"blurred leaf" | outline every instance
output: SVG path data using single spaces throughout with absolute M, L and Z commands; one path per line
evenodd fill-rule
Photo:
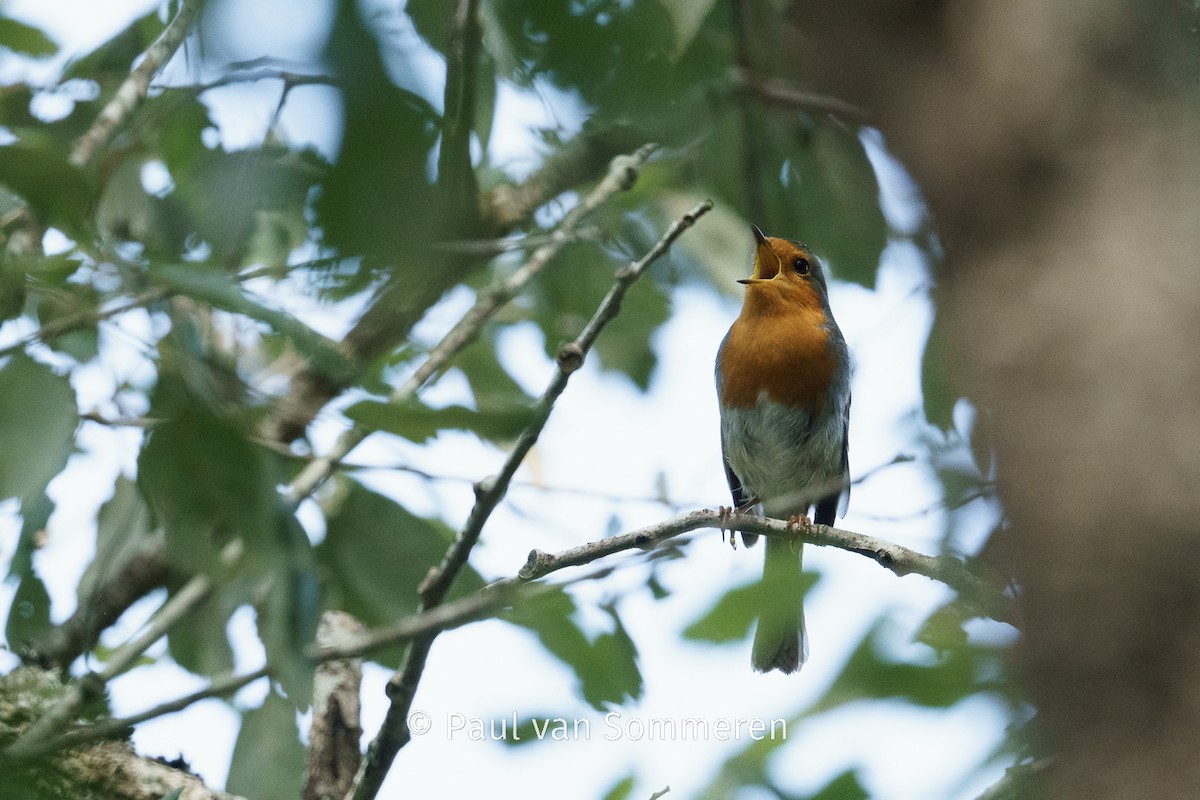
M 696 641 L 719 643 L 744 640 L 749 634 L 764 604 L 772 602 L 772 598 L 760 579 L 749 584 L 731 589 L 722 596 L 712 608 L 683 631 L 684 638 Z M 814 572 L 805 572 L 802 579 L 805 594 L 815 585 L 820 575 Z
M 873 699 L 899 699 L 918 705 L 939 708 L 948 707 L 979 691 L 979 663 L 973 648 L 953 648 L 920 664 L 895 660 L 885 649 L 882 638 L 885 623 L 881 621 L 870 630 L 848 660 L 837 680 L 812 708 L 809 713 L 821 713 L 850 702 Z
M 374 431 L 385 431 L 419 443 L 427 442 L 444 429 L 469 430 L 489 441 L 506 441 L 514 439 L 526 426 L 532 418 L 532 410 L 527 407 L 515 407 L 475 410 L 458 405 L 453 405 L 434 409 L 414 400 L 403 404 L 369 400 L 365 400 L 354 404 L 343 412 L 352 421 Z
M 178 788 L 174 789 L 162 796 L 161 800 L 179 800 L 181 796 L 183 791 L 183 786 Z
M 37 28 L 7 17 L 0 17 L 0 46 L 14 52 L 36 57 L 50 56 L 57 52 L 58 47 L 54 41 L 42 31 Z
M 13 265 L 6 258 L 0 265 L 0 324 L 22 314 L 26 301 L 25 275 Z
M 246 255 L 262 221 L 261 212 L 272 212 L 277 215 L 302 214 L 310 188 L 322 175 L 325 167 L 310 153 L 293 153 L 277 145 L 257 150 L 224 151 L 201 148 L 191 151 L 189 167 L 174 174 L 177 184 L 175 195 L 186 210 L 190 221 L 200 239 L 211 245 L 213 262 L 236 268 L 247 263 Z M 293 234 L 288 226 L 283 229 L 289 237 Z
M 955 650 L 961 650 L 969 646 L 968 637 L 963 625 L 979 615 L 956 597 L 933 612 L 918 631 L 915 640 L 928 645 L 941 655 L 948 655 Z
M 318 333 L 287 312 L 270 307 L 243 291 L 242 287 L 232 276 L 209 269 L 181 264 L 155 266 L 151 276 L 155 282 L 193 299 L 231 313 L 240 314 L 265 323 L 287 338 L 299 352 L 305 356 L 328 377 L 335 378 L 345 375 L 350 366 L 337 344 Z
M 635 776 L 631 774 L 627 776 L 614 785 L 603 797 L 602 800 L 628 800 L 632 795 L 633 789 L 635 785 Z
M 672 55 L 675 59 L 688 48 L 698 32 L 705 17 L 711 12 L 717 0 L 660 0 L 670 17 L 675 31 L 674 47 Z
M 439 563 L 455 534 L 442 522 L 416 516 L 395 502 L 350 479 L 339 479 L 334 497 L 326 503 L 327 528 L 325 538 L 314 550 L 329 607 L 348 612 L 370 627 L 386 624 L 416 611 L 418 602 L 417 588 L 431 567 Z M 450 596 L 456 597 L 481 588 L 484 580 L 468 565 L 460 573 Z M 402 644 L 374 653 L 370 658 L 389 666 L 397 666 L 405 648 Z
M 174 370 L 170 350 L 152 399 L 150 415 L 163 421 L 151 430 L 138 459 L 138 482 L 144 496 L 166 531 L 167 552 L 173 562 L 186 570 L 219 570 L 218 552 L 231 538 L 242 537 L 250 551 L 260 547 L 270 551 L 277 547 L 279 466 L 277 456 L 249 442 L 245 432 L 187 385 L 183 374 Z
M 49 519 L 56 506 L 45 493 L 42 492 L 32 497 L 27 496 L 21 499 L 22 529 L 9 568 L 9 576 L 21 577 L 33 571 L 33 556 L 44 538 Z
M 637 650 L 612 606 L 604 608 L 613 620 L 614 631 L 601 634 L 590 642 L 571 616 L 576 612 L 573 598 L 563 592 L 553 592 L 532 597 L 500 616 L 505 620 L 532 630 L 545 648 L 574 670 L 579 682 L 579 688 L 585 701 L 598 710 L 639 698 L 644 687 L 637 661 Z
M 75 78 L 97 80 L 104 89 L 127 78 L 135 59 L 139 57 L 162 31 L 165 25 L 156 9 L 133 21 L 125 28 L 107 41 L 86 55 L 71 62 L 64 71 L 63 80 Z
M 149 512 L 134 482 L 119 474 L 111 498 L 101 506 L 98 516 L 96 550 L 95 555 L 85 570 L 77 588 L 79 607 L 86 607 L 91 601 L 92 594 L 119 573 L 133 557 L 156 546 L 154 531 Z
M 51 149 L 23 144 L 15 144 L 0 147 L 0 182 L 26 201 L 41 220 L 76 237 L 85 229 L 95 190 L 88 176 L 82 171 L 70 165 L 64 154 Z
M 29 571 L 21 577 L 10 608 L 5 630 L 5 638 L 10 649 L 18 653 L 23 652 L 33 640 L 50 628 L 50 599 L 46 589 L 39 576 L 33 571 Z
M 257 571 L 267 578 L 266 596 L 258 605 L 258 633 L 264 644 L 273 679 L 277 681 L 297 708 L 304 709 L 311 701 L 314 664 L 304 651 L 314 641 L 321 608 L 320 586 L 317 579 L 312 549 L 306 534 L 294 516 L 281 514 L 281 522 L 277 533 L 281 540 L 262 561 Z
M 486 326 L 477 341 L 466 347 L 455 359 L 454 363 L 462 372 L 469 383 L 477 408 L 492 408 L 532 405 L 533 399 L 511 376 L 504 368 L 497 357 L 497 327 Z
M 355 3 L 340 2 L 326 56 L 344 82 L 342 91 L 344 131 L 340 152 L 335 165 L 326 176 L 315 206 L 318 224 L 324 230 L 325 242 L 344 255 L 366 255 L 397 264 L 402 268 L 429 269 L 431 246 L 440 238 L 452 235 L 442 224 L 440 192 L 435 191 L 428 168 L 429 156 L 438 139 L 439 115 L 424 99 L 391 83 L 380 55 L 378 42 L 363 25 Z
M 307 757 L 300 739 L 293 706 L 273 692 L 269 692 L 262 706 L 244 713 L 242 724 L 236 742 L 225 788 L 230 793 L 257 800 L 293 800 L 300 796 L 307 765 Z
M 100 303 L 99 293 L 89 285 L 64 284 L 63 288 L 36 294 L 36 311 L 39 324 L 44 328 L 70 321 L 70 325 L 63 328 L 62 334 L 44 337 L 43 341 L 55 350 L 68 355 L 80 363 L 84 363 L 98 356 L 99 342 L 98 322 L 91 320 L 80 323 L 79 319 L 94 315 L 98 310 Z M 78 266 L 76 262 L 63 258 L 71 271 Z
M 957 400 L 957 394 L 953 391 L 948 373 L 947 343 L 943 315 L 939 314 L 935 319 L 926 342 L 921 365 L 921 380 L 926 420 L 944 430 L 949 430 L 953 425 L 952 411 Z
M 869 800 L 870 795 L 859 781 L 857 771 L 849 770 L 836 777 L 832 781 L 811 797 L 811 800 Z
M 244 580 L 231 580 L 225 575 L 218 588 L 189 613 L 186 624 L 172 626 L 167 636 L 169 655 L 177 664 L 195 674 L 211 677 L 231 672 L 235 665 L 233 652 L 228 639 L 227 629 L 230 618 L 237 608 L 250 602 L 253 593 L 248 582 Z M 180 579 L 169 589 L 168 597 L 172 596 L 184 584 Z
M 775 211 L 772 218 L 795 220 L 795 230 L 767 234 L 802 240 L 829 264 L 837 277 L 872 289 L 881 254 L 887 243 L 888 227 L 881 208 L 878 181 L 861 141 L 854 132 L 831 118 L 816 120 L 813 130 L 802 136 L 799 149 L 795 147 L 795 122 L 786 119 L 786 133 L 780 132 L 777 152 L 794 154 L 785 163 L 786 208 Z
M 0 368 L 0 443 L 0 499 L 32 497 L 43 492 L 49 481 L 64 468 L 71 450 L 78 417 L 75 395 L 67 378 L 57 375 L 48 367 L 18 352 Z
M 547 352 L 552 355 L 562 343 L 577 336 L 612 286 L 617 263 L 591 242 L 565 247 L 557 263 L 540 274 L 536 285 L 534 318 L 544 332 Z M 646 389 L 657 361 L 651 342 L 654 332 L 669 318 L 670 306 L 668 296 L 651 280 L 643 280 L 633 287 L 624 299 L 620 316 L 608 326 L 596 342 L 595 351 L 604 368 L 620 372 L 630 377 L 639 388 Z

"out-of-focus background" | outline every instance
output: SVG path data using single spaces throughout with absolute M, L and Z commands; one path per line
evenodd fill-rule
M 986 543 L 1006 525 L 997 494 L 997 438 L 1005 442 L 1004 390 L 1044 385 L 1022 374 L 1000 388 L 1006 355 L 974 357 L 974 342 L 1006 342 L 973 323 L 970 279 L 943 292 L 943 221 L 959 254 L 1004 240 L 995 208 L 945 202 L 975 153 L 947 132 L 980 120 L 941 117 L 972 81 L 1023 109 L 1033 84 L 994 70 L 990 45 L 949 60 L 986 26 L 967 13 L 935 37 L 916 13 L 861 6 L 861 37 L 837 13 L 800 3 L 727 0 L 364 2 L 245 0 L 84 3 L 11 0 L 0 7 L 0 318 L 0 611 L 8 621 L 0 665 L 9 687 L 34 664 L 72 677 L 105 670 L 164 604 L 204 578 L 210 594 L 72 715 L 83 721 L 126 717 L 266 665 L 272 677 L 134 725 L 130 737 L 139 756 L 183 759 L 208 787 L 254 798 L 294 797 L 301 791 L 311 719 L 309 648 L 320 611 L 338 608 L 379 629 L 418 610 L 418 585 L 472 511 L 474 484 L 499 470 L 554 371 L 557 347 L 578 335 L 623 265 L 645 253 L 673 220 L 707 197 L 715 204 L 636 285 L 561 399 L 474 549 L 452 597 L 516 573 L 532 548 L 553 552 L 729 502 L 720 456 L 712 358 L 737 312 L 753 249 L 749 226 L 808 243 L 830 269 L 832 307 L 854 355 L 850 510 L 838 525 L 928 554 L 957 557 L 1001 591 L 1021 575 Z M 795 676 L 752 674 L 748 647 L 763 549 L 731 549 L 716 530 L 697 531 L 652 554 L 631 550 L 547 579 L 565 587 L 436 637 L 411 707 L 413 740 L 401 749 L 378 795 L 648 797 L 669 785 L 672 797 L 1017 798 L 1050 762 L 1027 727 L 1035 714 L 1008 661 L 1018 634 L 936 580 L 893 574 L 860 553 L 808 547 L 810 662 Z M 385 403 L 474 304 L 551 242 L 558 252 L 417 397 Z M 368 656 L 361 687 L 363 748 L 376 737 L 390 703 L 384 686 L 405 656 L 397 644 Z M 295 509 L 284 500 L 349 427 L 370 435 Z M 632 189 L 616 192 L 580 222 L 569 215 L 623 156 L 645 158 Z M 989 20 L 1041 54 L 1035 17 Z M 885 73 L 910 93 L 887 93 L 867 79 L 890 51 L 903 69 Z M 1003 168 L 1053 181 L 1057 162 L 1033 156 Z M 785 734 L 760 740 L 714 732 L 758 720 Z M 1011 152 L 980 136 L 984 179 Z M 940 204 L 930 207 L 900 152 L 911 153 Z M 991 320 L 1026 346 L 1018 307 Z M 1003 207 L 1020 230 L 1040 230 L 1017 202 Z M 3 746 L 31 720 L 0 718 Z M 670 726 L 690 718 L 713 726 L 697 735 Z M 548 720 L 563 720 L 566 735 L 538 737 Z M 907 51 L 884 46 L 907 31 Z M 1009 288 L 987 295 L 1004 310 Z M 1095 19 L 1121 19 L 1118 3 Z

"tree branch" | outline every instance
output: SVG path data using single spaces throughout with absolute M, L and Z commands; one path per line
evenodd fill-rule
M 313 693 L 313 716 L 310 731 L 309 755 L 302 800 L 321 800 L 343 797 L 349 789 L 361 761 L 359 743 L 362 733 L 360 714 L 361 660 L 356 657 L 324 661 L 316 669 Z M 315 642 L 320 647 L 361 633 L 363 626 L 357 619 L 343 612 L 327 611 L 322 615 Z
M 46 751 L 47 744 L 71 723 L 82 706 L 91 699 L 101 696 L 105 690 L 107 683 L 133 666 L 145 651 L 197 606 L 206 599 L 212 588 L 212 579 L 206 575 L 196 575 L 165 602 L 139 634 L 115 650 L 102 670 L 79 677 L 71 684 L 57 704 L 24 731 L 21 736 L 0 754 L 5 759 L 21 760 Z M 241 545 L 235 542 L 225 548 L 221 559 L 227 563 L 235 562 L 241 558 Z
M 612 555 L 631 550 L 652 551 L 686 533 L 702 529 L 739 530 L 840 549 L 868 557 L 898 576 L 919 575 L 944 583 L 974 604 L 985 617 L 1012 623 L 1017 618 L 1009 598 L 971 572 L 962 561 L 950 556 L 929 556 L 875 537 L 822 525 L 790 528 L 784 521 L 743 514 L 724 514 L 719 510 L 708 509 L 691 512 L 663 522 L 554 553 L 533 549 L 516 576 L 498 580 L 467 596 L 403 618 L 390 625 L 348 639 L 338 645 L 315 648 L 310 653 L 317 661 L 366 655 L 381 648 L 453 628 L 488 617 L 522 599 L 562 587 L 539 579 L 564 569 L 588 565 Z
M 422 612 L 440 605 L 467 559 L 490 515 L 507 491 L 510 481 L 526 455 L 536 442 L 571 374 L 578 370 L 601 331 L 618 313 L 622 299 L 630 287 L 670 246 L 688 228 L 712 207 L 711 201 L 705 201 L 674 223 L 650 251 L 638 261 L 618 271 L 616 281 L 580 335 L 572 342 L 559 349 L 556 373 L 534 409 L 533 419 L 520 436 L 499 474 L 481 481 L 476 488 L 476 501 L 465 524 L 437 567 L 432 570 L 419 589 Z M 397 753 L 410 739 L 407 718 L 432 642 L 436 636 L 434 632 L 413 640 L 401 669 L 389 681 L 388 688 L 391 704 L 379 733 L 368 749 L 367 756 L 350 796 L 357 800 L 369 800 L 376 795 Z
M 127 717 L 106 719 L 69 731 L 44 745 L 40 752 L 31 752 L 26 757 L 33 757 L 46 753 L 75 747 L 92 742 L 120 737 L 136 725 L 146 721 L 180 711 L 202 700 L 230 696 L 251 683 L 269 675 L 269 670 L 264 667 L 249 673 L 215 678 L 203 689 Z
M 732 85 L 739 91 L 751 93 L 767 103 L 800 110 L 811 113 L 831 114 L 860 123 L 869 120 L 869 115 L 866 110 L 849 102 L 836 97 L 806 90 L 785 81 L 760 75 L 743 64 L 732 68 L 730 73 Z
M 390 395 L 391 402 L 401 403 L 416 395 L 423 385 L 448 366 L 452 358 L 473 341 L 486 322 L 529 283 L 568 242 L 582 219 L 615 194 L 631 187 L 641 166 L 649 155 L 651 146 L 646 146 L 631 155 L 614 159 L 608 174 L 583 201 L 564 217 L 548 242 L 534 252 L 528 263 L 508 277 L 480 293 L 474 305 L 433 348 L 427 358 L 409 378 Z M 328 453 L 312 461 L 288 486 L 286 497 L 291 503 L 297 503 L 309 495 L 332 474 L 333 470 L 370 432 L 360 427 L 353 427 L 342 434 Z
M 91 126 L 77 141 L 69 157 L 70 163 L 77 167 L 85 167 L 92 163 L 102 148 L 126 118 L 145 98 L 152 78 L 163 68 L 183 42 L 199 9 L 200 0 L 182 0 L 179 10 L 174 18 L 151 45 L 109 102 L 101 111 Z

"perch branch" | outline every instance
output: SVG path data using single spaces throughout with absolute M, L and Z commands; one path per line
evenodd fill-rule
M 605 557 L 631 550 L 651 551 L 680 536 L 701 529 L 735 529 L 770 536 L 782 537 L 818 546 L 834 547 L 869 558 L 898 576 L 919 575 L 944 583 L 974 603 L 981 614 L 1000 621 L 1013 622 L 1016 618 L 1009 598 L 971 572 L 962 561 L 950 556 L 929 556 L 881 539 L 824 525 L 791 528 L 783 521 L 746 514 L 723 517 L 720 511 L 706 509 L 689 513 L 649 526 L 554 553 L 533 550 L 516 576 L 495 581 L 471 595 L 401 619 L 391 625 L 352 637 L 335 646 L 315 648 L 310 653 L 317 661 L 365 655 L 382 648 L 486 618 L 518 601 L 562 586 L 538 580 L 566 568 L 589 565 Z

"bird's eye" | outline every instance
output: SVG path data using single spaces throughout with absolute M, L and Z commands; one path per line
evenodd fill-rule
M 797 274 L 804 275 L 808 274 L 810 271 L 810 263 L 805 257 L 797 257 L 793 262 L 793 266 Z

